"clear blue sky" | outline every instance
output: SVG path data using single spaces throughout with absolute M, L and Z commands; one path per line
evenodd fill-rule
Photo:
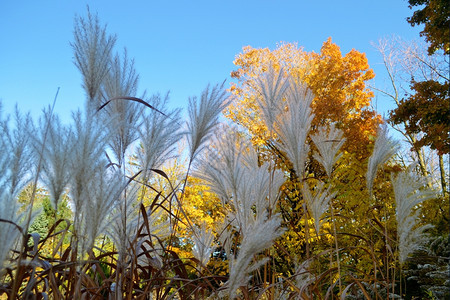
M 140 76 L 140 92 L 146 89 L 149 94 L 171 92 L 171 105 L 186 108 L 188 96 L 198 95 L 207 84 L 230 80 L 229 73 L 234 69 L 233 62 L 235 56 L 246 46 L 275 48 L 278 42 L 296 42 L 307 51 L 319 52 L 323 42 L 329 37 L 340 46 L 344 55 L 353 48 L 366 54 L 376 74 L 375 85 L 382 88 L 386 85 L 386 75 L 381 64 L 381 58 L 370 43 L 394 34 L 407 39 L 420 39 L 418 27 L 413 28 L 405 21 L 412 13 L 406 0 L 400 0 L 286 1 L 282 0 L 240 1 L 231 0 L 187 1 L 121 1 L 109 0 L 87 1 L 74 0 L 54 1 L 24 1 L 2 0 L 0 4 L 0 96 L 2 100 L 4 113 L 11 113 L 16 102 L 21 111 L 30 111 L 34 117 L 38 116 L 44 106 L 51 104 L 57 89 L 61 88 L 56 105 L 56 112 L 68 120 L 71 111 L 84 106 L 84 93 L 81 87 L 81 76 L 73 63 L 73 58 L 71 46 L 74 15 L 86 15 L 86 5 L 89 4 L 91 12 L 97 12 L 102 23 L 106 23 L 109 32 L 118 35 L 117 51 L 127 46 L 129 56 L 135 58 L 136 68 Z M 378 108 L 382 114 L 389 107 L 389 99 L 377 95 Z

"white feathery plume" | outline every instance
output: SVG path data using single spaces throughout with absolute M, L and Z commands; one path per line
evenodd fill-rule
M 309 269 L 310 261 L 307 260 L 298 266 L 296 267 L 295 278 L 296 286 L 299 290 L 299 295 L 301 295 L 310 284 L 314 282 L 315 278 L 314 277 L 308 269 Z
M 204 222 L 199 229 L 194 228 L 193 237 L 194 245 L 192 251 L 194 256 L 200 263 L 201 268 L 206 266 L 210 259 L 211 255 L 214 250 L 212 246 L 214 239 L 214 235 L 211 229 L 207 229 Z
M 245 166 L 242 168 L 244 181 L 239 186 L 236 197 L 232 202 L 236 208 L 236 217 L 244 231 L 252 223 L 256 222 L 258 218 L 263 217 L 268 210 L 273 210 L 278 199 L 279 190 L 284 181 L 283 171 L 277 170 L 270 171 L 269 163 L 264 163 L 261 167 L 251 168 Z
M 2 166 L 2 175 L 0 179 L 0 188 L 6 189 L 10 193 L 15 196 L 30 182 L 32 174 L 33 160 L 33 156 L 31 150 L 31 137 L 30 139 L 32 121 L 29 115 L 22 116 L 16 107 L 14 118 L 15 123 L 12 131 L 8 125 L 8 118 L 5 120 L 0 120 L 1 148 L 2 152 L 1 154 L 4 159 Z
M 59 118 L 55 115 L 52 116 L 49 111 L 45 111 L 43 119 L 40 124 L 41 134 L 37 137 L 35 149 L 39 152 L 43 148 L 42 159 L 42 172 L 41 174 L 43 182 L 49 191 L 51 203 L 54 209 L 57 210 L 61 197 L 69 183 L 71 174 L 69 165 L 70 161 L 69 159 L 73 144 L 73 135 L 70 129 L 62 125 Z M 44 144 L 44 137 L 47 125 L 48 127 L 46 139 Z
M 119 165 L 123 165 L 123 159 L 128 148 L 138 137 L 137 130 L 141 121 L 141 115 L 143 111 L 143 106 L 135 102 L 118 98 L 127 96 L 130 97 L 135 97 L 137 90 L 138 80 L 138 76 L 134 67 L 134 61 L 128 58 L 126 48 L 122 58 L 117 54 L 111 62 L 111 67 L 102 84 L 103 95 L 106 96 L 106 100 L 117 99 L 110 102 L 103 108 L 102 115 L 111 121 L 113 125 L 108 127 L 111 132 L 111 137 L 109 144 L 117 160 Z
M 202 92 L 199 103 L 197 97 L 190 98 L 188 108 L 187 134 L 187 138 L 190 152 L 189 156 L 191 163 L 199 152 L 204 148 L 206 141 L 210 138 L 213 133 L 214 129 L 218 123 L 219 114 L 223 111 L 228 104 L 227 93 L 223 88 L 223 84 L 214 86 L 211 90 L 209 86 Z
M 24 119 L 16 110 L 15 121 L 15 129 L 11 130 L 8 125 L 8 118 L 5 120 L 0 119 L 0 220 L 0 277 L 5 270 L 6 262 L 11 250 L 20 240 L 21 234 L 17 226 L 21 226 L 22 230 L 26 230 L 22 221 L 24 213 L 19 213 L 20 205 L 17 200 L 17 196 L 29 181 L 30 177 L 32 162 L 32 158 L 29 145 L 29 134 L 28 125 L 30 121 L 28 117 Z
M 179 118 L 178 111 L 165 112 L 165 105 L 167 101 L 167 96 L 163 101 L 158 94 L 152 97 L 151 101 L 152 105 L 158 110 L 150 110 L 149 113 L 144 116 L 142 124 L 138 130 L 140 146 L 137 150 L 137 156 L 139 164 L 143 171 L 144 178 L 149 179 L 149 175 L 152 169 L 158 168 L 166 161 L 170 158 L 175 148 L 175 144 L 180 140 L 179 126 L 175 120 Z M 160 112 L 164 111 L 164 115 Z
M 262 172 L 258 169 L 252 172 L 248 169 L 242 166 L 242 173 L 244 180 L 239 184 L 236 195 L 231 199 L 231 203 L 234 210 L 236 223 L 234 224 L 241 232 L 245 232 L 256 220 L 261 214 L 255 216 L 255 214 L 252 209 L 254 206 L 258 213 L 265 213 L 267 205 L 266 198 L 267 185 L 268 181 Z
M 71 45 L 74 51 L 74 63 L 80 71 L 83 77 L 83 85 L 88 97 L 88 108 L 97 108 L 99 105 L 99 95 L 100 87 L 109 70 L 111 53 L 116 41 L 116 37 L 107 35 L 106 28 L 101 26 L 97 16 L 92 16 L 88 9 L 87 21 L 81 17 L 76 17 L 74 28 L 74 41 Z
M 232 131 L 226 136 L 219 137 L 214 144 L 209 150 L 207 160 L 203 160 L 203 168 L 198 176 L 206 181 L 212 192 L 216 193 L 223 203 L 227 203 L 231 205 L 233 210 L 233 224 L 240 232 L 248 225 L 253 214 L 252 207 L 256 199 L 251 195 L 252 191 L 248 190 L 249 182 L 248 169 L 243 162 L 243 153 L 247 150 L 248 143 L 239 138 L 237 132 Z
M 74 124 L 74 143 L 70 158 L 70 164 L 69 168 L 72 174 L 70 185 L 71 200 L 73 200 L 75 212 L 81 209 L 85 195 L 83 194 L 88 192 L 87 188 L 90 182 L 95 181 L 97 174 L 97 165 L 104 163 L 102 159 L 106 148 L 106 136 L 103 124 L 94 119 L 92 115 L 84 116 L 79 111 L 73 114 Z
M 261 96 L 256 98 L 257 103 L 262 114 L 262 118 L 269 131 L 272 131 L 274 123 L 282 108 L 282 103 L 285 93 L 289 87 L 289 80 L 287 80 L 282 69 L 277 72 L 274 70 L 272 65 L 268 67 L 270 69 L 257 79 L 257 86 L 256 90 Z
M 429 239 L 425 231 L 433 227 L 433 225 L 429 224 L 424 225 L 416 227 L 420 212 L 416 212 L 403 220 L 401 224 L 398 224 L 398 229 L 399 253 L 399 260 L 401 264 L 406 261 L 409 255 L 415 251 L 422 249 L 423 244 Z
M 250 225 L 255 222 L 257 218 L 266 212 L 268 203 L 266 199 L 268 191 L 269 175 L 265 168 L 251 168 L 243 163 L 241 158 L 239 169 L 241 170 L 241 176 L 244 180 L 239 183 L 231 201 L 235 213 L 236 225 L 241 232 L 245 232 Z M 257 215 L 255 216 L 252 208 L 255 207 Z
M 253 150 L 248 141 L 241 140 L 237 133 L 232 131 L 226 136 L 222 137 L 218 137 L 208 151 L 206 159 L 202 159 L 202 168 L 197 172 L 196 176 L 205 180 L 210 188 L 212 192 L 216 193 L 223 203 L 230 203 L 234 212 L 233 225 L 237 227 L 239 231 L 245 230 L 250 224 L 255 222 L 255 213 L 252 208 L 255 207 L 256 211 L 256 218 L 264 212 L 274 207 L 278 198 L 279 189 L 284 181 L 284 176 L 281 170 L 271 170 L 270 165 L 266 163 L 258 167 L 258 162 L 257 153 Z
M 107 137 L 103 126 L 106 125 L 99 122 L 90 115 L 83 117 L 79 111 L 73 115 L 74 121 L 74 143 L 71 151 L 69 168 L 72 174 L 69 184 L 71 199 L 74 211 L 74 223 L 76 234 L 80 234 L 84 231 L 83 227 L 88 227 L 91 225 L 82 223 L 92 221 L 85 215 L 89 203 L 95 194 L 91 189 L 97 187 L 102 179 L 98 177 L 103 174 L 98 170 L 102 168 L 105 169 L 107 164 L 103 158 Z M 97 218 L 102 218 L 103 215 L 99 210 Z
M 291 84 L 288 92 L 286 95 L 287 110 L 280 114 L 276 122 L 276 128 L 275 130 L 279 138 L 280 142 L 276 142 L 277 147 L 288 156 L 287 157 L 292 164 L 297 176 L 301 178 L 303 176 L 305 164 L 309 150 L 309 147 L 306 142 L 306 138 L 310 130 L 311 123 L 314 116 L 311 111 L 310 105 L 313 98 L 312 93 L 303 85 L 295 84 Z
M 267 212 L 259 220 L 257 223 L 251 224 L 243 234 L 244 237 L 241 243 L 238 254 L 236 258 L 230 258 L 230 273 L 229 278 L 226 284 L 230 299 L 234 299 L 236 296 L 236 290 L 241 286 L 245 286 L 250 279 L 249 273 L 257 269 L 266 263 L 268 259 L 263 259 L 251 265 L 254 255 L 261 252 L 271 246 L 274 240 L 282 235 L 283 231 L 280 227 L 281 220 L 279 215 L 274 215 L 271 219 L 267 219 Z
M 0 241 L 1 239 L 0 248 L 0 277 L 5 270 L 6 265 L 6 261 L 9 255 L 11 249 L 20 241 L 21 233 L 17 226 L 22 226 L 21 221 L 24 213 L 19 213 L 20 204 L 17 201 L 16 197 L 10 193 L 5 190 L 0 189 Z
M 80 231 L 79 233 L 82 240 L 81 252 L 85 252 L 92 248 L 95 238 L 104 233 L 109 225 L 109 217 L 115 208 L 119 203 L 120 196 L 125 187 L 123 175 L 118 171 L 109 172 L 105 167 L 107 165 L 106 160 L 103 160 L 103 164 L 96 165 L 96 170 L 97 174 L 94 181 L 89 182 L 89 186 L 87 186 L 87 197 L 80 213 Z
M 413 212 L 416 206 L 425 201 L 436 197 L 436 195 L 432 190 L 428 189 L 425 181 L 416 174 L 413 173 L 414 164 L 406 170 L 400 173 L 396 177 L 392 176 L 392 182 L 395 195 L 398 239 L 399 241 L 399 259 L 401 264 L 407 259 L 408 255 L 414 251 L 419 249 L 428 236 L 423 232 L 433 226 L 429 224 L 416 227 L 419 218 L 420 208 Z
M 240 158 L 242 165 L 249 169 L 255 169 L 260 167 L 260 163 L 261 163 L 255 148 L 251 144 L 248 140 L 246 141 L 242 138 L 240 136 L 238 132 L 233 133 L 238 140 L 239 144 L 239 149 L 241 154 Z
M 115 206 L 111 214 L 110 213 L 109 225 L 106 229 L 106 234 L 111 238 L 118 250 L 119 256 L 124 257 L 127 252 L 127 248 L 130 244 L 129 240 L 135 233 L 138 226 L 138 213 L 139 208 L 138 204 L 138 193 L 140 186 L 136 184 L 127 187 L 126 198 L 127 206 L 121 205 L 121 203 L 125 203 L 125 193 L 121 193 L 118 200 L 119 204 Z M 124 261 L 127 259 L 123 258 L 118 261 Z
M 130 253 L 136 253 L 138 264 L 142 266 L 148 265 L 157 266 L 160 261 L 158 254 L 162 254 L 160 249 L 149 249 L 146 242 L 149 238 L 136 238 L 136 231 L 142 224 L 143 219 L 140 213 L 139 192 L 140 186 L 136 184 L 128 188 L 126 196 L 127 202 L 127 207 L 120 205 L 116 205 L 110 216 L 106 230 L 106 234 L 112 239 L 118 250 L 119 256 L 118 263 L 123 264 L 122 267 L 131 262 Z M 155 245 L 158 239 L 163 240 L 170 235 L 170 227 L 167 221 L 162 221 L 162 211 L 146 212 L 150 230 L 150 244 Z M 143 254 L 144 249 L 148 251 L 152 250 L 155 254 L 151 260 L 148 260 L 145 254 Z M 124 193 L 122 193 L 118 202 L 124 204 Z M 140 234 L 149 234 L 145 228 Z M 133 251 L 129 250 L 131 247 L 135 247 Z M 136 239 L 137 243 L 133 244 Z
M 414 173 L 414 169 L 416 166 L 416 164 L 412 164 L 404 171 L 400 173 L 392 178 L 394 190 L 396 198 L 396 212 L 400 220 L 409 215 L 413 208 L 419 204 L 423 202 L 436 196 L 436 193 L 428 188 L 425 188 L 426 184 L 425 180 Z
M 372 194 L 373 187 L 373 183 L 377 173 L 378 168 L 379 168 L 385 163 L 398 151 L 399 147 L 398 142 L 393 140 L 388 137 L 388 129 L 386 124 L 379 126 L 377 133 L 377 138 L 375 142 L 373 153 L 369 159 L 368 165 L 368 169 L 366 174 L 367 186 L 370 194 Z
M 338 156 L 337 154 L 339 150 L 345 142 L 345 138 L 342 138 L 343 132 L 336 128 L 334 124 L 331 124 L 328 129 L 321 127 L 316 134 L 311 136 L 311 138 L 319 151 L 319 154 L 314 153 L 314 158 L 324 167 L 327 174 L 330 179 L 334 165 L 342 155 L 342 152 Z
M 267 261 L 262 260 L 250 266 L 253 256 L 269 247 L 275 239 L 279 237 L 283 231 L 279 228 L 281 220 L 278 214 L 268 218 L 268 211 L 271 204 L 275 204 L 279 188 L 283 182 L 283 173 L 275 171 L 269 172 L 270 169 L 268 163 L 258 167 L 256 152 L 250 149 L 249 142 L 241 140 L 235 132 L 231 132 L 228 136 L 218 139 L 215 144 L 211 146 L 206 159 L 203 159 L 203 168 L 198 172 L 198 176 L 206 181 L 211 188 L 223 201 L 231 206 L 231 210 L 227 216 L 226 226 L 231 225 L 243 236 L 238 255 L 235 259 L 230 258 L 230 276 L 227 285 L 230 298 L 234 298 L 238 287 L 247 283 L 249 279 L 248 274 L 262 265 Z M 231 244 L 229 229 L 225 229 L 220 240 L 229 256 Z
M 138 86 L 139 76 L 136 71 L 134 65 L 134 60 L 128 58 L 128 54 L 126 48 L 124 48 L 122 59 L 118 53 L 111 59 L 109 71 L 102 82 L 102 91 L 107 100 L 117 97 L 126 96 L 130 96 L 134 97 L 136 95 Z M 124 113 L 129 104 L 134 104 L 133 102 L 125 101 L 120 101 L 116 102 L 111 102 L 111 105 L 108 105 L 108 111 L 115 111 L 120 113 Z
M 216 194 L 223 203 L 228 203 L 230 199 L 236 198 L 238 187 L 244 180 L 241 161 L 242 153 L 241 148 L 245 148 L 245 144 L 238 137 L 237 133 L 233 131 L 229 132 L 222 132 L 222 134 L 215 137 L 212 145 L 209 147 L 205 157 L 201 160 L 200 164 L 201 168 L 196 172 L 196 176 L 206 181 L 212 192 Z
M 328 208 L 330 201 L 337 193 L 329 193 L 329 190 L 324 190 L 324 182 L 319 182 L 315 189 L 315 193 L 313 197 L 309 185 L 305 181 L 302 187 L 302 191 L 310 212 L 311 213 L 315 223 L 315 227 L 317 234 L 319 234 L 320 228 L 320 221 L 322 216 Z
M 249 188 L 254 191 L 253 194 L 255 198 L 255 207 L 257 216 L 261 216 L 263 212 L 268 211 L 274 211 L 275 207 L 279 197 L 280 188 L 285 181 L 284 174 L 280 169 L 273 169 L 267 162 L 258 168 L 254 169 L 248 169 L 248 175 L 253 178 L 249 183 L 254 185 L 250 185 Z
M 250 145 L 246 145 L 242 151 L 241 162 L 244 174 L 243 173 L 244 182 L 239 187 L 236 201 L 245 201 L 250 203 L 246 206 L 249 209 L 254 206 L 256 217 L 260 216 L 267 211 L 273 211 L 274 208 L 278 199 L 279 190 L 284 181 L 284 176 L 281 170 L 272 168 L 270 163 L 266 162 L 260 163 L 257 152 L 256 153 L 255 148 Z M 253 211 L 249 211 L 251 216 L 253 215 Z

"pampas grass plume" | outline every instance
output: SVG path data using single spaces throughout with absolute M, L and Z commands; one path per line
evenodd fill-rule
M 189 148 L 189 153 L 190 161 L 192 161 L 203 148 L 208 139 L 212 136 L 214 129 L 218 123 L 218 117 L 228 104 L 227 95 L 222 85 L 216 85 L 213 87 L 207 86 L 205 90 L 202 93 L 199 100 L 195 97 L 189 99 L 188 112 L 187 133 L 187 137 Z
M 368 168 L 366 175 L 367 185 L 370 194 L 372 194 L 373 187 L 373 183 L 376 176 L 377 170 L 397 152 L 399 148 L 399 146 L 397 142 L 388 137 L 388 132 L 387 125 L 385 124 L 380 126 L 377 132 L 377 137 L 372 155 L 369 159 Z

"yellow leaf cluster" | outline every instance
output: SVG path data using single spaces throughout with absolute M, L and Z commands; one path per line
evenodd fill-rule
M 209 187 L 199 179 L 191 176 L 188 180 L 188 183 L 184 191 L 183 200 L 183 206 L 184 214 L 180 215 L 183 222 L 178 223 L 177 235 L 189 239 L 184 241 L 189 243 L 189 240 L 192 235 L 192 228 L 189 226 L 199 227 L 205 224 L 207 229 L 212 229 L 215 234 L 216 230 L 218 224 L 222 223 L 225 216 L 225 211 L 219 199 L 213 193 L 209 192 Z

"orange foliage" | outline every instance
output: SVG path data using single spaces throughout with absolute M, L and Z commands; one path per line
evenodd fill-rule
M 321 125 L 336 121 L 338 129 L 342 129 L 347 140 L 342 150 L 354 153 L 361 158 L 368 155 L 367 146 L 371 141 L 371 137 L 375 136 L 377 126 L 381 121 L 381 117 L 369 106 L 374 93 L 367 87 L 366 82 L 374 77 L 374 73 L 369 67 L 365 54 L 354 50 L 343 56 L 338 46 L 329 39 L 322 46 L 320 53 L 306 52 L 295 44 L 287 43 L 280 44 L 273 52 L 267 48 L 261 49 L 256 49 L 249 46 L 243 48 L 243 52 L 236 56 L 234 63 L 239 68 L 230 75 L 237 79 L 237 83 L 233 83 L 230 90 L 234 97 L 234 102 L 227 108 L 226 116 L 247 129 L 256 144 L 262 144 L 267 138 L 267 129 L 259 117 L 254 90 L 256 79 L 271 66 L 276 70 L 282 68 L 285 73 L 293 76 L 299 83 L 303 82 L 311 89 L 315 96 L 311 106 L 315 117 L 312 123 L 313 131 Z

